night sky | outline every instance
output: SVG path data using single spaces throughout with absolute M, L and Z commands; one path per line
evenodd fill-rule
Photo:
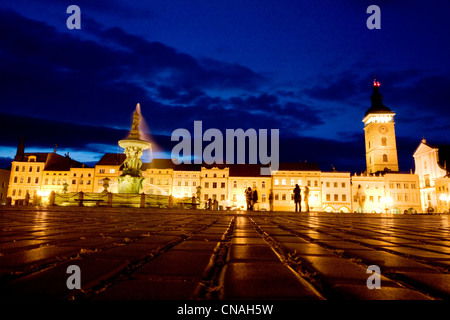
M 329 0 L 307 1 L 254 0 L 188 1 L 177 0 L 127 1 L 110 0 L 82 1 L 39 0 L 16 1 L 0 3 L 0 167 L 8 167 L 22 135 L 28 152 L 52 152 L 56 143 L 59 154 L 68 153 L 76 160 L 93 165 L 106 152 L 123 152 L 116 143 L 127 136 L 136 104 L 140 103 L 147 128 L 154 145 L 154 157 L 167 158 L 176 142 L 170 142 L 170 135 L 176 128 L 184 128 L 193 133 L 194 120 L 203 120 L 203 129 L 273 129 L 280 129 L 280 157 L 282 161 L 316 161 L 323 171 L 330 171 L 332 164 L 339 171 L 359 172 L 365 170 L 364 134 L 362 119 L 369 106 L 373 79 L 380 81 L 384 104 L 396 112 L 396 129 L 400 171 L 414 169 L 412 154 L 424 136 L 430 144 L 450 144 L 450 94 L 450 1 L 400 1 Z M 381 30 L 368 30 L 366 8 L 373 3 L 381 8 Z M 75 4 L 81 8 L 81 30 L 66 28 L 67 6 Z

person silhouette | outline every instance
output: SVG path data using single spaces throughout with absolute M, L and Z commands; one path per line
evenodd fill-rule
M 294 193 L 295 211 L 296 212 L 301 212 L 301 190 L 297 183 L 293 191 Z
M 250 187 L 248 187 L 245 191 L 246 202 L 247 206 L 247 211 L 250 211 L 252 208 L 252 191 Z

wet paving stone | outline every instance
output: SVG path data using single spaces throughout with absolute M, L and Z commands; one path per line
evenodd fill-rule
M 301 300 L 334 299 L 409 300 L 450 299 L 450 215 L 430 215 L 424 216 L 369 214 L 331 214 L 323 213 L 301 214 L 286 213 L 186 210 L 164 209 L 92 208 L 61 208 L 5 207 L 0 210 L 0 294 L 4 299 L 135 299 L 170 299 L 297 299 Z M 78 265 L 81 271 L 82 290 L 68 291 L 66 281 L 69 276 L 66 271 L 69 265 Z M 366 286 L 368 265 L 377 265 L 381 271 L 381 288 L 371 290 Z

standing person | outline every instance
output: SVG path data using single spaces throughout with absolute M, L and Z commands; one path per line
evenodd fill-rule
M 258 200 L 258 194 L 256 188 L 254 188 L 252 192 L 252 203 L 251 208 L 252 206 L 252 211 L 254 211 L 255 210 L 255 206 Z
M 301 190 L 297 183 L 293 191 L 294 193 L 295 211 L 296 212 L 301 212 Z
M 273 209 L 273 193 L 272 189 L 270 189 L 269 196 L 269 202 L 270 210 L 272 213 Z
M 245 194 L 247 206 L 247 211 L 250 211 L 251 209 L 252 195 L 252 191 L 250 187 L 249 187 L 245 190 Z
M 309 203 L 309 190 L 308 186 L 305 186 L 304 196 L 305 198 L 304 200 L 306 208 L 306 212 L 308 212 L 308 214 L 310 210 Z

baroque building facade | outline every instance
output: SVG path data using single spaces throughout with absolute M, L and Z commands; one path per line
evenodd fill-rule
M 399 172 L 394 119 L 395 113 L 383 104 L 379 83 L 374 81 L 370 107 L 363 117 L 365 137 L 366 159 L 367 170 L 363 173 L 351 175 L 350 172 L 322 171 L 317 164 L 305 162 L 291 163 L 280 163 L 278 170 L 270 175 L 261 175 L 261 165 L 257 164 L 208 165 L 192 164 L 176 164 L 170 159 L 154 159 L 149 163 L 142 163 L 142 174 L 144 178 L 143 192 L 147 194 L 172 196 L 176 198 L 198 198 L 203 204 L 214 203 L 221 209 L 246 209 L 245 189 L 250 188 L 257 191 L 258 201 L 255 210 L 278 211 L 294 211 L 293 190 L 298 183 L 302 191 L 301 211 L 322 212 L 363 212 L 388 213 L 425 212 L 430 207 L 439 212 L 448 211 L 450 201 L 449 190 L 450 184 L 445 161 L 448 157 L 447 148 L 438 148 L 428 145 L 424 139 L 414 154 L 416 170 L 414 174 Z M 53 191 L 57 193 L 68 192 L 100 193 L 105 191 L 118 193 L 118 177 L 123 173 L 126 154 L 105 153 L 93 168 L 58 153 L 25 153 L 25 147 L 22 139 L 18 146 L 16 155 L 12 163 L 7 194 L 12 205 L 47 197 Z

